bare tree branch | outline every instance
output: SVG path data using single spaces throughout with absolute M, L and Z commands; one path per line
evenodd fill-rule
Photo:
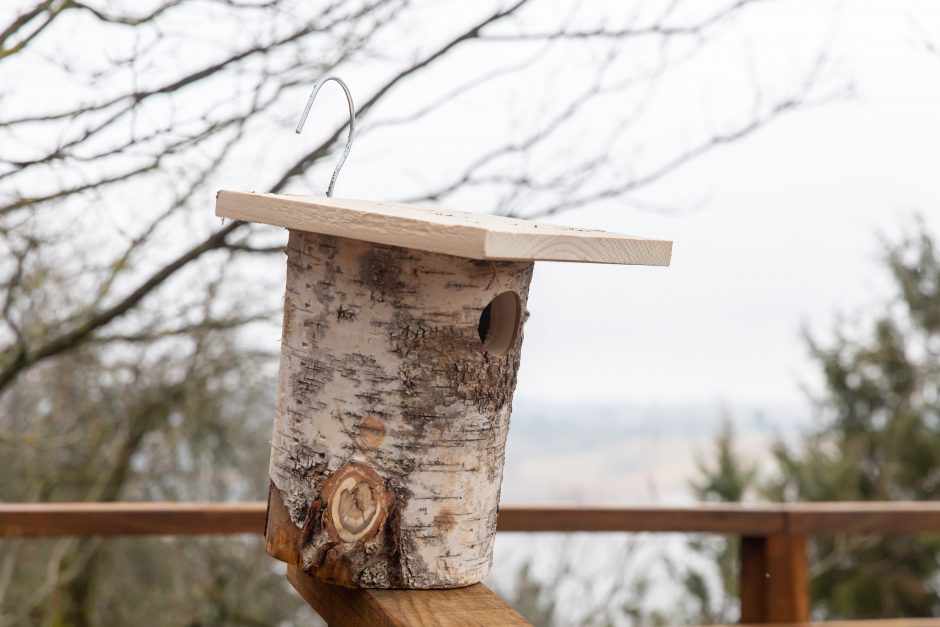
M 767 0 L 738 0 L 703 20 L 693 24 L 677 26 L 671 26 L 661 23 L 645 26 L 614 29 L 598 28 L 583 30 L 573 30 L 561 29 L 554 31 L 549 31 L 509 34 L 492 34 L 481 38 L 488 41 L 539 41 L 537 42 L 564 40 L 620 40 L 653 36 L 662 38 L 677 37 L 700 36 L 706 31 L 748 6 L 769 1 Z

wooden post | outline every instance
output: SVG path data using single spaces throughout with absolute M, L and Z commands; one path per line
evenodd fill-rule
M 754 624 L 803 622 L 809 620 L 809 570 L 806 537 L 780 534 L 769 536 L 742 536 L 740 547 L 740 582 L 741 622 Z
M 483 584 L 475 584 L 467 587 L 447 590 L 403 590 L 351 589 L 320 582 L 304 573 L 299 567 L 288 566 L 287 579 L 313 609 L 326 621 L 329 627 L 410 627 L 414 626 L 455 627 L 516 627 L 531 624 Z
M 740 622 L 747 624 L 764 623 L 766 615 L 766 582 L 764 581 L 766 569 L 766 560 L 765 551 L 767 538 L 763 536 L 741 536 L 739 548 L 740 571 L 739 578 Z

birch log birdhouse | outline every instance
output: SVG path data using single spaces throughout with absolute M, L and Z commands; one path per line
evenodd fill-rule
M 667 266 L 672 246 L 668 242 L 476 214 L 420 208 L 404 204 L 221 191 L 217 198 L 217 216 L 289 228 L 284 320 L 270 468 L 271 484 L 266 532 L 267 552 L 321 580 L 353 587 L 435 588 L 464 586 L 484 579 L 490 567 L 512 398 L 518 367 L 529 286 L 535 260 L 547 260 Z
M 215 214 L 225 218 L 288 228 L 287 269 L 280 366 L 273 428 L 266 543 L 268 553 L 320 580 L 351 587 L 398 588 L 448 588 L 480 582 L 490 571 L 512 398 L 518 370 L 529 286 L 535 260 L 644 265 L 669 265 L 671 242 L 485 215 L 391 203 L 331 198 L 332 182 L 326 198 L 219 191 Z

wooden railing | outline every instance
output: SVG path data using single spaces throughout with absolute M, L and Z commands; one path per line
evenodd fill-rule
M 501 506 L 498 522 L 499 532 L 666 532 L 736 535 L 741 537 L 741 610 L 743 623 L 781 623 L 809 620 L 807 537 L 815 536 L 866 533 L 883 535 L 929 533 L 940 533 L 940 503 L 820 503 L 749 506 L 734 504 L 669 507 Z M 0 504 L 0 538 L 36 538 L 62 536 L 173 535 L 205 535 L 264 532 L 265 502 L 243 503 L 74 503 Z M 302 594 L 310 592 L 315 584 L 304 581 L 298 571 L 291 582 Z M 476 601 L 496 604 L 481 585 Z M 368 598 L 377 604 L 393 602 L 388 597 L 374 594 Z

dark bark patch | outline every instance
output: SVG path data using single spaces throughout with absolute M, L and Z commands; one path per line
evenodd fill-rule
M 434 518 L 433 521 L 434 526 L 444 533 L 446 533 L 454 529 L 458 524 L 458 519 L 454 512 L 449 508 L 444 507 Z
M 370 291 L 370 297 L 373 302 L 396 302 L 398 293 L 405 287 L 400 279 L 402 250 L 392 247 L 375 245 L 369 248 L 360 258 L 359 277 Z
M 342 305 L 340 305 L 337 310 L 337 321 L 353 321 L 357 319 L 359 315 L 358 307 L 352 306 L 347 307 Z

